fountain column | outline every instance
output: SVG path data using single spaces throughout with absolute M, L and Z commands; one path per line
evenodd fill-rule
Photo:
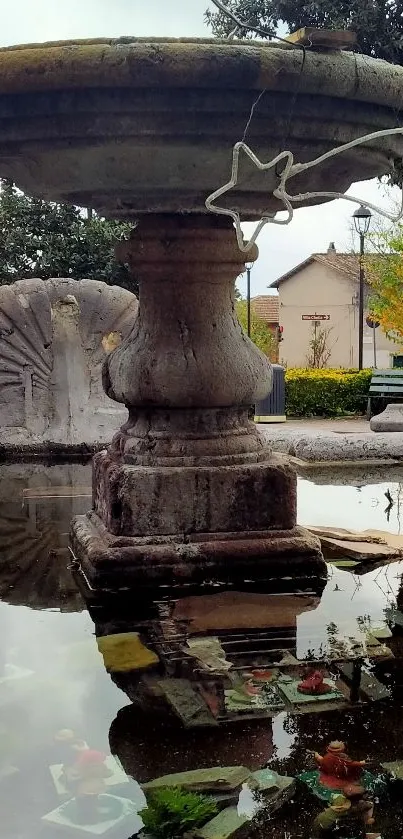
M 270 392 L 272 374 L 270 363 L 241 330 L 234 308 L 234 282 L 244 268 L 245 256 L 239 249 L 231 222 L 202 215 L 143 216 L 127 242 L 119 244 L 119 258 L 128 262 L 140 285 L 139 315 L 128 338 L 108 357 L 104 367 L 104 387 L 108 396 L 128 406 L 130 416 L 108 450 L 95 455 L 93 469 L 93 511 L 73 523 L 73 548 L 86 576 L 94 586 L 120 588 L 137 583 L 144 584 L 263 578 L 289 573 L 291 568 L 306 576 L 326 573 L 317 539 L 296 526 L 296 474 L 289 463 L 269 450 L 249 416 L 250 406 Z

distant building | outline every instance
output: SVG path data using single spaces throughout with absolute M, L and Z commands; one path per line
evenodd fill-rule
M 359 291 L 359 259 L 357 255 L 337 252 L 332 242 L 327 252 L 313 254 L 271 284 L 271 288 L 277 288 L 279 293 L 279 322 L 283 329 L 280 355 L 289 367 L 305 367 L 310 349 L 309 344 L 314 334 L 314 320 L 308 319 L 316 314 L 327 318 L 317 322 L 316 330 L 326 330 L 327 345 L 331 352 L 326 367 L 358 367 L 358 313 Z M 388 368 L 393 366 L 397 356 L 401 356 L 400 345 L 388 339 L 380 327 L 375 329 L 377 368 Z M 365 318 L 368 313 L 365 308 L 364 315 L 363 367 L 374 367 L 373 330 L 366 325 Z
M 273 336 L 273 351 L 271 354 L 271 362 L 278 362 L 278 354 L 279 306 L 279 297 L 273 294 L 271 295 L 262 295 L 251 298 L 251 311 L 258 317 L 266 323 L 270 330 Z

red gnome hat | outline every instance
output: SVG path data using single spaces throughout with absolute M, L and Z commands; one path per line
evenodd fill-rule
M 102 752 L 96 750 L 90 749 L 86 749 L 78 754 L 76 763 L 81 766 L 95 765 L 104 763 L 107 755 Z

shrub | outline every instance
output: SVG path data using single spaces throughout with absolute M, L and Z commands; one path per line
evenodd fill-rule
M 203 825 L 217 814 L 217 806 L 213 799 L 203 795 L 186 791 L 180 788 L 167 788 L 150 791 L 147 796 L 147 809 L 143 810 L 140 814 L 147 832 L 155 839 L 177 839 L 190 829 L 199 827 Z
M 286 370 L 286 412 L 288 416 L 334 416 L 352 413 L 364 413 L 366 408 L 368 391 L 372 373 L 372 370 L 314 369 L 295 369 Z

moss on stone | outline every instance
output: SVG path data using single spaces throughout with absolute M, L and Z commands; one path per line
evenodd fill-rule
M 119 39 L 93 39 L 25 45 L 0 49 L 0 95 L 73 88 L 98 87 L 207 87 L 263 90 L 294 91 L 297 79 L 303 92 L 361 101 L 369 101 L 391 107 L 400 107 L 403 76 L 403 68 L 377 60 L 338 51 L 323 53 L 307 51 L 304 62 L 302 51 L 274 43 L 266 44 L 246 41 L 232 42 L 204 39 L 137 39 L 128 37 Z

